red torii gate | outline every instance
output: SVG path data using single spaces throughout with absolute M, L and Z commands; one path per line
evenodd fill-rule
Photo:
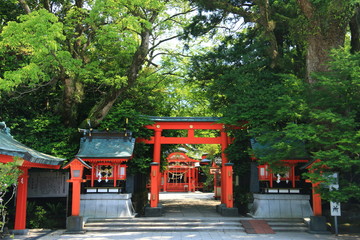
M 161 144 L 220 144 L 222 151 L 222 161 L 221 194 L 221 203 L 225 205 L 228 208 L 233 208 L 233 180 L 232 164 L 228 163 L 228 159 L 225 153 L 226 148 L 230 145 L 231 140 L 227 134 L 225 125 L 217 122 L 221 119 L 220 118 L 208 117 L 150 117 L 150 120 L 154 121 L 154 124 L 145 126 L 146 128 L 154 130 L 154 136 L 149 139 L 139 139 L 136 141 L 154 145 L 153 162 L 151 165 L 150 188 L 150 207 L 154 208 L 158 207 L 159 201 L 160 179 L 161 175 L 160 170 Z M 195 130 L 220 130 L 220 136 L 216 137 L 195 137 Z M 162 136 L 162 130 L 187 130 L 187 137 L 168 137 Z

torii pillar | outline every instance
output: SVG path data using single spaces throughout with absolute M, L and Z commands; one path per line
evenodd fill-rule
M 151 173 L 150 178 L 150 206 L 145 208 L 145 216 L 154 217 L 161 216 L 162 212 L 162 208 L 159 205 L 159 198 L 160 184 L 161 178 L 160 171 L 161 149 L 161 138 L 162 130 L 158 128 L 154 128 L 154 144 L 153 161 L 151 164 L 151 170 L 150 168 Z
M 220 215 L 229 216 L 238 216 L 238 209 L 234 208 L 233 195 L 233 163 L 229 163 L 228 161 L 227 154 L 226 155 L 225 151 L 227 148 L 229 143 L 227 134 L 224 129 L 221 132 L 221 141 L 222 157 L 221 180 L 221 203 L 218 207 L 217 205 L 217 211 L 222 214 Z

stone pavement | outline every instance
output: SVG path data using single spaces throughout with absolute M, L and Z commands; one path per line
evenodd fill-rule
M 204 240 L 231 240 L 235 239 L 254 240 L 267 240 L 271 239 L 276 240 L 351 240 L 360 239 L 360 235 L 348 235 L 342 234 L 338 236 L 332 235 L 326 235 L 312 234 L 305 232 L 278 232 L 274 234 L 248 234 L 241 231 L 237 232 L 231 231 L 215 231 L 208 232 L 204 231 L 168 232 L 101 232 L 90 232 L 82 234 L 67 234 L 65 230 L 47 231 L 37 230 L 29 230 L 29 234 L 25 236 L 16 236 L 12 239 L 45 240 L 81 240 L 85 239 L 94 240 L 120 239 L 125 240 L 181 240 L 185 239 Z M 220 202 L 213 199 L 213 193 L 160 193 L 160 201 L 163 205 L 166 211 L 163 218 L 177 218 L 179 217 L 190 218 L 194 217 L 199 218 L 222 218 L 214 209 Z
M 305 232 L 301 233 L 297 232 L 281 232 L 274 234 L 247 234 L 242 232 L 236 233 L 238 232 L 127 232 L 105 233 L 68 234 L 66 234 L 63 230 L 59 230 L 50 232 L 32 231 L 26 236 L 15 236 L 15 239 L 20 239 L 35 240 L 39 239 L 44 240 L 84 240 L 82 239 L 95 240 L 120 239 L 125 240 L 181 240 L 185 239 L 202 240 L 230 240 L 234 239 L 253 240 L 267 240 L 271 239 L 276 240 L 356 240 L 360 239 L 360 235 L 341 235 L 337 236 L 331 235 L 326 235 L 310 234 Z

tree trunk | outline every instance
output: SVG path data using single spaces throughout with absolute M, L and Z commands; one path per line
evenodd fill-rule
M 278 45 L 274 31 L 275 27 L 275 22 L 271 20 L 270 15 L 270 7 L 269 0 L 259 0 L 258 3 L 259 4 L 260 16 L 258 22 L 264 29 L 265 35 L 268 42 L 269 40 L 268 54 L 271 60 L 270 67 L 273 68 L 277 65 L 277 60 L 279 55 L 278 52 Z
M 63 122 L 66 126 L 74 127 L 77 125 L 78 113 L 78 104 L 82 101 L 83 93 L 83 86 L 75 80 L 71 78 L 64 78 L 63 83 L 64 88 L 63 93 L 63 97 L 62 106 L 60 106 Z
M 150 42 L 150 37 L 151 29 L 145 29 L 141 34 L 141 43 L 139 46 L 132 59 L 132 62 L 128 69 L 127 74 L 127 85 L 119 89 L 114 88 L 109 91 L 91 110 L 88 116 L 92 127 L 97 127 L 100 123 L 106 116 L 120 95 L 135 84 L 136 81 L 148 54 Z M 85 127 L 87 123 L 87 120 L 85 120 L 81 123 L 80 127 Z
M 340 47 L 344 45 L 345 36 L 348 19 L 345 17 L 339 17 L 348 11 L 349 5 L 343 4 L 340 2 L 333 1 L 333 5 L 324 10 L 325 9 L 319 10 L 308 0 L 296 0 L 303 14 L 308 20 L 308 31 L 307 44 L 308 44 L 306 60 L 306 80 L 310 83 L 314 83 L 316 80 L 312 77 L 312 73 L 328 71 L 328 67 L 327 62 L 330 58 L 330 53 L 331 49 Z
M 328 71 L 328 65 L 327 63 L 330 59 L 330 53 L 331 49 L 340 47 L 344 45 L 345 35 L 345 26 L 342 30 L 338 27 L 334 26 L 334 31 L 327 32 L 326 34 L 320 34 L 320 33 L 313 35 L 309 36 L 307 42 L 308 42 L 308 46 L 306 58 L 306 78 L 309 83 L 314 83 L 315 79 L 312 77 L 312 73 L 320 72 L 324 72 Z
M 26 1 L 24 0 L 18 0 L 22 7 L 26 13 L 27 14 L 31 13 L 31 11 Z
M 355 14 L 354 15 L 351 19 L 349 24 L 351 33 L 351 53 L 355 53 L 360 51 L 360 7 L 359 7 L 355 10 Z

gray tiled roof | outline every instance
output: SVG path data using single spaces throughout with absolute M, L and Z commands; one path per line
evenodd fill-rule
M 120 133 L 96 132 L 91 132 L 91 134 L 86 134 L 86 136 L 82 137 L 80 143 L 80 147 L 76 157 L 85 158 L 130 158 L 133 153 L 135 143 L 135 139 L 130 136 L 125 136 L 124 134 Z
M 0 154 L 6 155 L 23 158 L 25 160 L 35 163 L 45 164 L 52 165 L 60 165 L 65 159 L 58 158 L 47 154 L 42 153 L 28 147 L 21 143 L 16 140 L 3 129 L 0 129 Z

